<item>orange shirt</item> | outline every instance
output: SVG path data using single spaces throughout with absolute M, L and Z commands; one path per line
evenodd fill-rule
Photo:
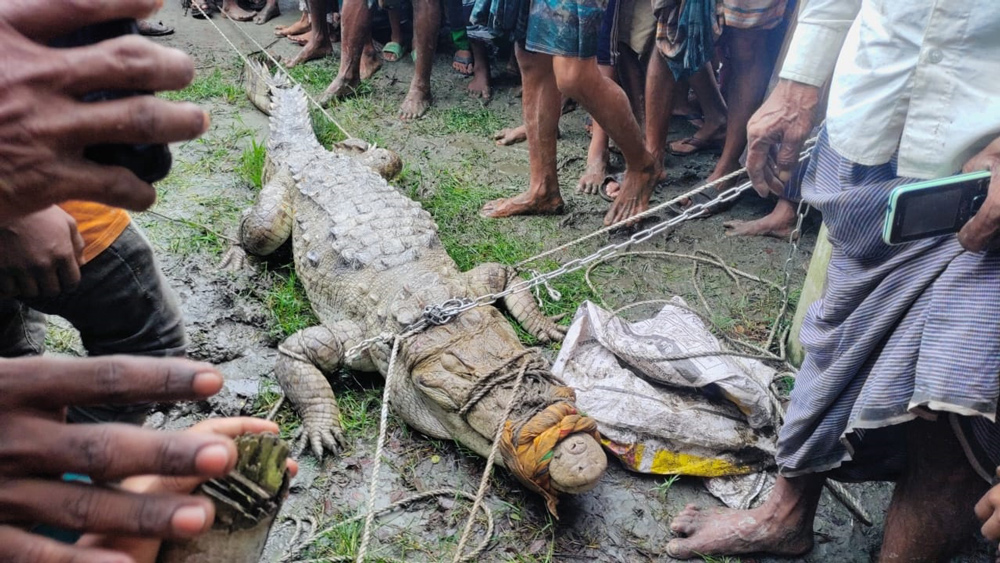
M 58 206 L 75 219 L 78 230 L 84 240 L 85 246 L 83 253 L 84 263 L 88 262 L 105 250 L 114 242 L 129 224 L 131 219 L 126 211 L 116 208 L 97 203 L 80 201 L 67 201 Z

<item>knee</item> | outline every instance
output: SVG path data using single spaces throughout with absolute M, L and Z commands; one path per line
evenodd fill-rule
M 586 61 L 572 61 L 574 62 L 554 65 L 557 88 L 563 95 L 577 100 L 583 97 L 586 89 L 592 89 L 599 86 L 586 71 L 583 65 L 577 63 Z
M 736 63 L 746 64 L 755 62 L 764 56 L 764 50 L 766 46 L 766 35 L 759 30 L 747 30 L 728 28 L 726 32 L 730 34 L 727 43 L 727 58 Z

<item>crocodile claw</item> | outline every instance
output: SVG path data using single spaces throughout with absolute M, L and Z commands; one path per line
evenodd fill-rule
M 324 451 L 328 451 L 335 456 L 347 448 L 347 443 L 339 424 L 330 424 L 324 420 L 312 419 L 306 415 L 303 420 L 303 426 L 295 450 L 297 456 L 309 447 L 317 460 L 322 460 L 324 456 Z
M 247 256 L 243 248 L 238 245 L 232 245 L 224 255 L 217 268 L 221 271 L 237 272 L 243 269 L 247 263 Z

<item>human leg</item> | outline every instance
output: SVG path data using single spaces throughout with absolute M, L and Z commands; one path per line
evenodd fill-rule
M 774 66 L 774 57 L 767 48 L 770 30 L 727 27 L 723 39 L 730 70 L 729 78 L 725 88 L 725 97 L 728 114 L 723 150 L 719 160 L 708 180 L 713 181 L 740 168 L 739 159 L 746 147 L 747 139 L 747 122 L 761 104 Z
M 342 17 L 342 44 L 340 68 L 337 76 L 324 93 L 322 102 L 326 103 L 332 99 L 338 99 L 353 94 L 360 83 L 360 65 L 365 46 L 371 44 L 371 10 L 367 0 L 344 0 L 341 11 Z
M 660 173 L 660 167 L 643 145 L 643 137 L 624 91 L 610 78 L 602 76 L 594 58 L 581 59 L 572 57 L 557 56 L 552 59 L 557 85 L 561 93 L 577 101 L 607 132 L 621 150 L 626 163 L 626 173 L 619 193 L 604 219 L 606 225 L 617 223 L 648 209 L 649 200 Z
M 304 0 L 300 2 L 300 10 L 301 12 L 300 19 L 296 22 L 288 26 L 282 26 L 280 25 L 275 27 L 275 35 L 282 36 L 286 36 L 295 35 L 306 32 L 310 29 L 308 4 Z
M 529 187 L 527 191 L 512 198 L 494 200 L 486 204 L 481 211 L 482 215 L 495 218 L 515 215 L 555 213 L 561 212 L 563 204 L 559 191 L 556 163 L 556 144 L 561 98 L 552 69 L 552 56 L 529 52 L 521 45 L 516 45 L 516 51 L 521 71 L 524 90 L 522 100 L 524 121 L 529 150 Z
M 710 61 L 700 70 L 691 77 L 690 86 L 699 101 L 703 117 L 701 127 L 691 138 L 680 140 L 670 144 L 671 153 L 681 156 L 697 152 L 705 145 L 717 147 L 723 145 L 726 137 L 727 123 L 727 107 L 720 90 Z
M 473 71 L 473 78 L 467 88 L 469 92 L 473 97 L 485 100 L 491 99 L 492 95 L 489 54 L 485 43 L 474 39 L 470 39 L 470 45 L 474 60 Z
M 43 314 L 29 307 L 17 299 L 0 299 L 0 358 L 13 358 L 27 356 L 41 355 L 45 351 L 46 321 Z
M 149 242 L 133 223 L 104 251 L 82 267 L 80 284 L 72 291 L 51 299 L 26 300 L 26 304 L 36 310 L 65 317 L 80 333 L 85 348 L 90 356 L 122 354 L 154 356 L 185 356 L 187 343 L 182 316 L 176 297 L 159 268 Z M 148 404 L 95 406 L 71 409 L 69 417 L 71 421 L 92 422 L 118 421 L 141 424 L 148 409 Z
M 790 236 L 796 222 L 797 215 L 795 205 L 785 198 L 780 198 L 774 209 L 765 217 L 749 221 L 728 221 L 723 224 L 727 236 L 765 236 L 786 239 Z
M 988 489 L 989 484 L 973 470 L 947 418 L 942 416 L 934 422 L 917 419 L 907 424 L 907 464 L 903 474 L 896 485 L 886 519 L 883 542 L 879 561 L 933 562 L 950 560 L 979 529 L 973 509 L 977 501 Z
M 330 39 L 329 25 L 327 21 L 327 0 L 309 0 L 311 31 L 307 43 L 296 57 L 286 62 L 286 66 L 290 68 L 307 61 L 314 60 L 332 54 L 332 45 Z
M 402 15 L 400 9 L 386 9 L 387 16 L 390 24 L 390 31 L 391 33 L 390 42 L 385 45 L 382 51 L 382 59 L 388 62 L 397 62 L 405 51 L 402 45 L 403 37 L 402 27 L 401 23 Z
M 414 42 L 413 47 L 416 53 L 416 58 L 414 74 L 407 94 L 401 106 L 399 115 L 402 120 L 409 120 L 418 118 L 424 115 L 431 105 L 430 77 L 432 68 L 441 16 L 441 5 L 440 0 L 414 0 L 413 4 L 414 18 Z
M 647 72 L 645 91 L 645 148 L 652 156 L 656 163 L 662 167 L 665 155 L 666 138 L 669 132 L 669 124 L 674 102 L 679 96 L 687 94 L 687 81 L 676 81 L 664 58 L 655 48 L 650 57 Z
M 668 556 L 679 559 L 688 559 L 714 555 L 736 555 L 762 552 L 778 555 L 797 556 L 810 551 L 813 544 L 812 527 L 825 479 L 822 474 L 810 474 L 801 477 L 787 478 L 779 476 L 772 492 L 763 505 L 751 510 L 718 509 L 709 511 L 690 504 L 671 521 L 671 530 L 682 537 L 670 541 L 666 549 Z
M 608 134 L 598 121 L 594 120 L 590 143 L 588 150 L 586 169 L 578 182 L 576 189 L 577 193 L 593 195 L 598 194 L 607 174 L 609 139 Z M 608 65 L 599 65 L 599 70 L 604 77 L 614 80 L 615 74 L 615 68 Z M 614 197 L 617 193 L 617 185 L 614 192 L 607 195 Z
M 267 0 L 263 8 L 258 12 L 254 18 L 254 23 L 261 25 L 271 20 L 272 19 L 281 15 L 277 0 Z

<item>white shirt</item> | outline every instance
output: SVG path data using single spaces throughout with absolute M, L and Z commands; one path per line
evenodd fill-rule
M 832 76 L 826 124 L 832 147 L 841 155 L 861 165 L 885 164 L 899 148 L 898 176 L 929 179 L 957 173 L 967 160 L 1000 135 L 1000 0 L 805 0 L 780 77 L 820 87 Z

